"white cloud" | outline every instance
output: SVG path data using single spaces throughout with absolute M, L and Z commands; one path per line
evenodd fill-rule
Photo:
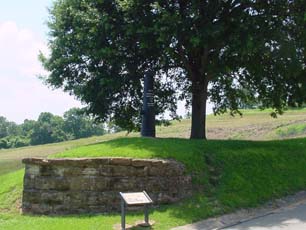
M 77 101 L 71 96 L 59 90 L 52 90 L 46 87 L 36 76 L 45 73 L 38 60 L 39 50 L 44 53 L 48 53 L 48 49 L 45 43 L 32 30 L 25 28 L 21 28 L 13 21 L 0 22 L 0 116 L 4 116 L 9 120 L 21 123 L 25 119 L 36 119 L 41 112 L 51 112 L 55 114 L 61 115 L 71 107 L 82 107 L 81 103 Z M 178 113 L 183 116 L 186 113 L 183 102 L 178 104 Z M 208 104 L 208 113 L 211 113 L 211 104 Z
M 46 54 L 47 48 L 43 41 L 40 40 L 33 31 L 23 28 L 19 28 L 15 22 L 11 21 L 7 21 L 5 22 L 0 22 L 0 115 L 4 116 L 11 120 L 15 121 L 19 123 L 26 119 L 36 119 L 40 112 L 44 112 L 47 111 L 56 114 L 60 114 L 72 107 L 79 107 L 82 105 L 70 96 L 58 90 L 53 91 L 42 84 L 42 83 L 37 77 L 37 75 L 45 73 L 38 60 L 39 49 Z

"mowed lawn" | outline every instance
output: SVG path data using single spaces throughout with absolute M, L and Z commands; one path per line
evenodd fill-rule
M 208 115 L 207 118 L 207 133 L 208 139 L 216 139 L 247 140 L 267 140 L 302 137 L 306 137 L 306 109 L 287 110 L 284 115 L 278 116 L 278 118 L 272 118 L 269 114 L 272 112 L 268 110 L 263 111 L 257 110 L 243 110 L 243 117 L 237 116 L 233 117 L 228 114 L 225 114 L 220 116 Z M 97 143 L 127 136 L 127 132 L 119 132 L 119 133 L 70 141 L 52 144 L 26 147 L 8 150 L 0 149 L 0 175 L 17 170 L 22 168 L 21 159 L 27 157 L 44 157 L 81 146 Z M 190 132 L 190 125 L 191 121 L 188 119 L 182 119 L 184 120 L 172 122 L 172 125 L 164 127 L 157 127 L 157 136 L 161 138 L 189 138 Z M 127 137 L 139 137 L 139 133 L 130 133 Z
M 242 110 L 243 116 L 236 115 L 234 117 L 228 114 L 217 116 L 211 115 L 207 116 L 207 133 L 208 139 L 218 139 L 249 140 L 270 140 L 290 138 L 301 137 L 306 136 L 306 109 L 297 109 L 285 111 L 284 115 L 279 115 L 276 119 L 270 116 L 272 110 L 266 110 L 262 111 L 257 109 L 255 110 Z M 168 137 L 189 138 L 190 134 L 190 120 L 175 121 L 173 126 L 165 127 L 157 127 L 157 133 L 159 137 Z
M 31 157 L 46 157 L 50 155 L 81 146 L 97 143 L 124 136 L 122 132 L 117 134 L 107 135 L 101 136 L 97 136 L 76 140 L 63 142 L 59 143 L 49 144 L 34 146 L 26 147 L 11 149 L 0 149 L 0 175 L 15 171 L 24 167 L 21 162 L 22 158 Z
M 138 138 L 139 134 L 135 133 L 125 137 L 125 133 L 121 133 L 55 144 L 0 151 L 0 229 L 28 230 L 55 229 L 112 229 L 114 224 L 120 223 L 120 214 L 81 215 L 60 217 L 34 216 L 21 215 L 19 211 L 22 191 L 23 170 L 20 160 L 25 157 L 37 156 L 46 157 L 85 157 L 118 156 L 144 158 L 171 158 L 182 162 L 186 165 L 188 172 L 193 175 L 196 190 L 193 197 L 178 204 L 165 206 L 151 210 L 151 218 L 157 222 L 153 229 L 165 230 L 175 226 L 186 224 L 205 218 L 234 210 L 243 207 L 251 207 L 259 205 L 266 201 L 286 195 L 306 188 L 306 138 L 298 138 L 287 140 L 261 141 L 240 140 L 246 139 L 248 133 L 251 140 L 275 138 L 279 139 L 291 137 L 299 137 L 304 135 L 304 125 L 306 117 L 306 110 L 293 110 L 276 120 L 269 117 L 269 112 L 251 111 L 245 111 L 245 116 L 241 118 L 237 117 L 233 118 L 227 115 L 219 117 L 208 116 L 208 136 L 217 139 L 221 136 L 229 140 L 214 140 L 204 141 L 183 139 L 187 136 L 190 120 L 176 122 L 171 126 L 157 129 L 158 136 L 163 138 L 152 139 L 148 138 Z M 128 213 L 127 223 L 132 224 L 143 217 L 142 213 Z M 213 136 L 213 130 L 224 130 L 228 127 L 233 131 Z M 260 127 L 265 125 L 271 127 L 264 132 L 260 129 L 250 132 L 251 127 Z M 258 135 L 254 139 L 252 135 Z

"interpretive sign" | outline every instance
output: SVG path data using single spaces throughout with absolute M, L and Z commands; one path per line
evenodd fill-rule
M 143 205 L 144 207 L 144 224 L 143 222 L 142 226 L 150 226 L 149 217 L 148 205 L 153 203 L 152 199 L 149 196 L 144 190 L 143 192 L 123 193 L 121 192 L 119 193 L 121 198 L 121 228 L 122 230 L 126 230 L 125 225 L 125 211 L 126 205 Z
M 141 192 L 127 193 L 120 193 L 121 196 L 127 205 L 140 205 L 149 204 L 153 203 L 151 199 L 145 191 Z

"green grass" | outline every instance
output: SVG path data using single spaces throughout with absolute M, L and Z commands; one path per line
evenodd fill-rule
M 90 144 L 92 144 L 124 136 L 124 133 L 118 133 L 116 134 L 107 135 L 101 136 L 97 136 L 70 141 L 63 142 L 51 144 L 42 145 L 25 147 L 12 149 L 0 149 L 0 175 L 7 174 L 5 173 L 13 172 L 24 167 L 21 162 L 22 158 L 31 157 L 46 157 L 50 155 L 74 148 Z
M 205 191 L 211 193 L 215 193 L 217 200 L 226 208 L 231 207 L 254 206 L 273 197 L 277 197 L 306 187 L 306 139 L 298 139 L 279 141 L 225 141 L 215 140 L 207 141 L 164 138 L 160 139 L 138 138 L 124 138 L 82 147 L 51 156 L 54 157 L 89 157 L 112 156 L 119 156 L 145 158 L 171 158 L 183 162 L 186 166 L 189 172 L 195 174 L 195 182 L 202 184 L 204 188 L 209 188 L 213 191 Z M 213 178 L 218 178 L 213 182 L 209 183 Z
M 202 192 L 196 193 L 194 197 L 178 204 L 166 206 L 153 210 L 151 216 L 157 223 L 154 229 L 166 230 L 171 227 L 188 223 L 243 207 L 249 207 L 256 206 L 264 202 L 306 188 L 306 139 L 297 139 L 281 141 L 268 141 L 264 142 L 252 141 L 235 141 L 229 140 L 225 141 L 215 140 L 210 141 L 190 140 L 170 138 L 157 139 L 143 138 L 122 138 L 69 150 L 59 154 L 53 155 L 53 157 L 85 157 L 118 156 L 149 158 L 173 158 L 185 163 L 188 171 L 195 175 L 195 184 L 203 186 Z M 119 214 L 105 215 L 54 217 L 36 217 L 19 215 L 16 208 L 20 202 L 23 170 L 1 176 L 0 180 L 5 182 L 0 191 L 0 200 L 2 213 L 0 217 L 0 229 L 112 229 L 113 224 L 121 222 Z M 142 213 L 130 213 L 126 222 L 131 223 L 142 218 Z
M 208 139 L 224 139 L 247 140 L 263 140 L 284 139 L 276 134 L 275 133 L 278 128 L 294 124 L 302 124 L 306 122 L 306 108 L 303 109 L 297 109 L 285 111 L 284 115 L 279 115 L 278 118 L 273 118 L 269 115 L 273 110 L 242 110 L 243 116 L 241 117 L 238 115 L 234 117 L 228 114 L 224 114 L 220 116 L 211 115 L 207 116 L 207 135 Z M 157 127 L 157 135 L 160 137 L 166 137 L 189 138 L 191 121 L 189 120 L 175 121 L 172 126 L 166 127 Z M 289 138 L 293 138 L 297 136 L 292 136 Z M 304 134 L 300 136 L 306 136 L 306 134 Z
M 7 174 L 0 177 L 0 181 L 5 181 L 1 184 L 0 193 L 0 229 L 10 230 L 62 230 L 70 230 L 78 229 L 82 230 L 93 229 L 112 229 L 114 224 L 120 223 L 120 215 L 116 214 L 94 215 L 80 215 L 60 217 L 34 216 L 20 215 L 18 208 L 20 204 L 20 200 L 22 189 L 22 182 L 23 170 L 19 170 L 19 171 Z M 178 205 L 161 206 L 163 207 L 151 211 L 150 217 L 157 221 L 155 229 L 165 230 L 172 226 L 182 225 L 187 223 L 191 220 L 196 220 L 200 218 L 204 215 L 209 216 L 213 214 L 212 209 L 207 209 L 211 204 L 207 198 L 198 195 Z M 144 214 L 137 212 L 128 213 L 127 219 L 127 223 L 133 224 L 137 220 L 141 220 Z
M 7 213 L 5 214 L 12 213 L 18 213 L 18 211 L 20 204 L 20 200 L 22 188 L 22 182 L 23 170 L 18 170 L 18 171 L 0 176 L 1 185 L 0 190 L 0 214 Z M 1 214 L 0 216 L 0 224 L 1 222 Z
M 275 120 L 269 116 L 269 111 L 245 111 L 243 118 L 225 115 L 218 117 L 208 116 L 208 137 L 218 139 L 223 138 L 229 140 L 211 140 L 207 141 L 182 139 L 189 136 L 189 120 L 175 121 L 171 127 L 157 127 L 157 135 L 162 138 L 153 139 L 147 138 L 139 138 L 137 133 L 132 134 L 127 138 L 123 133 L 54 144 L 7 150 L 0 150 L 0 229 L 9 230 L 54 230 L 62 229 L 66 230 L 75 229 L 85 230 L 90 229 L 111 229 L 115 223 L 121 223 L 119 214 L 97 215 L 80 215 L 60 217 L 34 216 L 20 215 L 19 210 L 22 193 L 23 170 L 20 160 L 25 157 L 82 157 L 119 156 L 143 158 L 172 158 L 184 163 L 188 171 L 194 178 L 193 182 L 199 189 L 193 197 L 178 204 L 165 206 L 151 210 L 151 218 L 157 221 L 154 230 L 165 230 L 175 226 L 182 225 L 240 208 L 257 206 L 265 202 L 306 188 L 306 138 L 286 140 L 262 141 L 230 140 L 231 139 L 241 139 L 264 140 L 274 138 L 284 138 L 276 135 L 279 130 L 295 129 L 294 133 L 290 137 L 304 136 L 300 131 L 306 119 L 306 110 L 290 110 L 283 116 Z M 128 213 L 127 223 L 133 224 L 136 220 L 144 218 L 142 213 Z
M 108 141 L 97 144 L 88 145 L 66 151 L 62 153 L 52 155 L 51 158 L 60 158 L 71 157 L 75 158 L 86 157 L 99 157 L 103 156 L 122 157 L 147 158 L 173 158 L 185 163 L 188 168 L 193 171 L 198 171 L 204 168 L 203 147 L 205 147 L 205 142 L 201 140 L 193 140 L 170 138 L 138 138 L 122 138 Z
M 286 138 L 295 137 L 299 136 L 306 135 L 306 123 L 302 124 L 294 124 L 283 127 L 277 128 L 276 133 L 277 134 L 279 138 Z

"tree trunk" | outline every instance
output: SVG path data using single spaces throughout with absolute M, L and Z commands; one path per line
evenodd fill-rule
M 207 83 L 205 82 L 192 82 L 192 116 L 191 135 L 190 139 L 206 139 L 206 111 L 207 91 Z

